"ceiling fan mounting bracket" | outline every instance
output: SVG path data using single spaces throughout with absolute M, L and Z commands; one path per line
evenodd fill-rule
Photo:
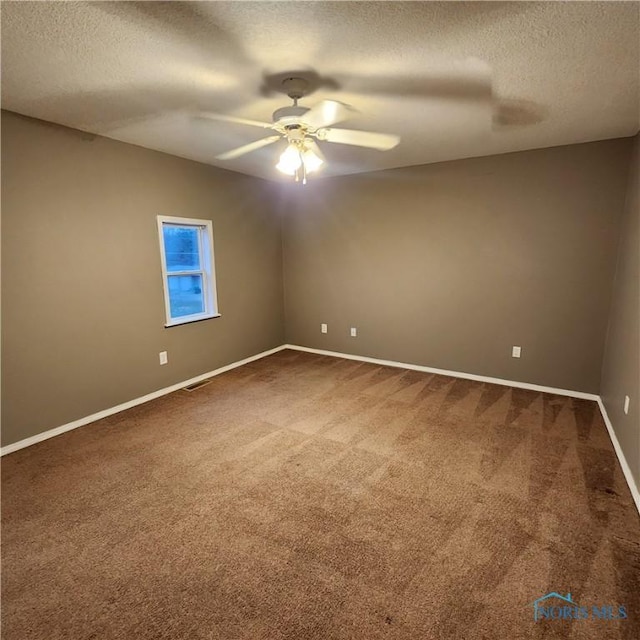
M 308 81 L 303 78 L 295 76 L 293 76 L 282 79 L 282 86 L 287 95 L 295 102 L 300 99 L 306 94 L 309 87 Z
M 291 97 L 290 90 L 308 97 L 317 91 L 318 89 L 323 88 L 333 91 L 338 90 L 340 87 L 334 79 L 321 76 L 317 72 L 310 68 L 290 69 L 274 73 L 264 73 L 262 86 L 260 88 L 261 94 L 265 97 L 271 97 L 275 94 L 283 94 Z

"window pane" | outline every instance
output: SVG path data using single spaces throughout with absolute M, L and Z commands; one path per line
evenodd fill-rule
M 164 224 L 163 230 L 166 265 L 167 272 L 194 270 L 200 270 L 199 240 L 199 230 L 195 227 L 183 227 Z
M 191 315 L 204 313 L 205 309 L 203 291 L 202 275 L 183 275 L 181 276 L 169 276 L 168 281 L 170 309 L 171 317 L 176 318 Z

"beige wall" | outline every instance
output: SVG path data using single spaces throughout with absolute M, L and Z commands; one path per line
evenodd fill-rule
M 631 140 L 620 139 L 322 180 L 288 191 L 284 229 L 284 260 L 286 339 L 289 343 L 598 394 L 620 219 L 623 204 Z M 522 359 L 511 358 L 511 345 L 522 346 Z M 358 338 L 349 337 L 350 326 L 358 327 Z M 328 323 L 329 333 L 320 334 L 321 322 Z
M 283 343 L 282 274 L 280 222 L 270 208 L 266 182 L 99 137 L 92 138 L 70 130 L 2 112 L 2 234 L 3 446 L 276 346 Z M 157 214 L 213 219 L 220 318 L 165 329 L 162 285 L 156 221 Z M 159 366 L 158 352 L 168 350 L 169 365 Z
M 640 236 L 639 232 L 640 216 L 640 136 L 636 136 L 629 177 L 629 183 L 620 239 L 618 261 L 614 283 L 612 306 L 604 359 L 601 392 L 604 403 L 622 449 L 635 479 L 636 485 L 640 487 L 640 338 Z M 623 410 L 625 394 L 630 396 L 629 414 L 625 414 Z
M 563 388 L 598 393 L 632 140 L 623 139 L 322 180 L 278 189 L 264 181 L 3 112 L 2 124 L 3 304 L 3 446 L 219 367 L 285 342 Z M 157 214 L 213 219 L 221 318 L 165 329 L 156 222 Z M 638 187 L 636 178 L 629 190 L 603 380 L 603 393 L 630 463 L 638 474 L 638 399 L 629 416 L 621 414 L 620 397 L 637 387 L 637 312 Z M 158 365 L 158 351 L 169 351 L 169 366 Z M 510 358 L 511 345 L 522 345 L 522 359 Z M 321 321 L 330 324 L 327 336 L 318 331 Z M 359 329 L 356 339 L 347 335 L 352 325 Z M 283 235 L 277 212 L 285 212 Z

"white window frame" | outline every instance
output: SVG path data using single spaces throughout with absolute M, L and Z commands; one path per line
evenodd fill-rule
M 220 316 L 218 310 L 214 255 L 213 230 L 213 225 L 211 220 L 198 219 L 157 215 L 157 221 L 164 295 L 166 320 L 165 327 L 169 327 L 203 320 Z M 165 225 L 192 227 L 198 229 L 199 251 L 201 260 L 200 269 L 172 272 L 167 272 L 163 230 Z M 176 318 L 171 317 L 169 286 L 169 277 L 181 275 L 201 275 L 203 286 L 204 312 Z

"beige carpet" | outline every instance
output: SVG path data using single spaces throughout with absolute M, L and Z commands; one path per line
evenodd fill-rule
M 569 638 L 603 640 L 640 638 L 640 521 L 595 402 L 586 401 L 285 350 L 225 374 L 192 393 L 181 391 L 7 456 L 2 463 L 2 622 L 3 640 L 68 639 L 373 640 Z M 579 607 L 626 606 L 627 620 L 534 620 L 532 602 L 551 591 L 570 596 Z

